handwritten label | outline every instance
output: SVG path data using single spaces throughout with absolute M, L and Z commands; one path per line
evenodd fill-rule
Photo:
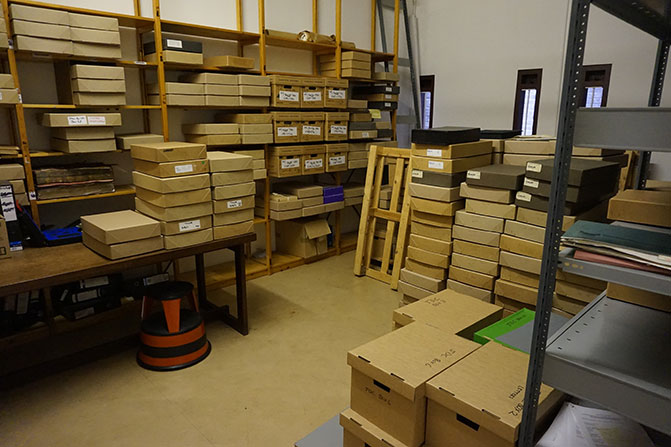
M 109 284 L 109 278 L 106 276 L 100 276 L 102 277 L 91 278 L 83 280 L 80 280 L 80 288 L 84 289 L 87 288 L 92 288 L 104 286 Z
M 277 135 L 278 137 L 282 137 L 297 136 L 298 132 L 297 127 L 293 126 L 295 127 L 278 127 L 277 130 Z
M 89 116 L 87 117 L 88 125 L 95 126 L 105 126 L 106 124 L 106 117 L 104 116 Z
M 386 107 L 390 107 L 393 105 L 389 102 L 385 102 L 384 105 Z
M 288 169 L 299 168 L 300 166 L 300 159 L 296 158 L 294 159 L 282 160 L 281 163 L 281 169 Z
M 539 181 L 531 179 L 525 177 L 524 182 L 524 186 L 525 186 L 536 189 L 539 187 Z
M 387 92 L 392 92 L 392 87 L 388 86 L 385 88 L 386 93 Z
M 145 61 L 134 61 L 134 64 L 139 65 L 147 65 L 147 62 Z
M 183 47 L 183 43 L 181 40 L 171 39 L 167 39 L 166 43 L 167 47 L 172 48 L 177 48 L 182 49 Z
M 242 207 L 243 203 L 241 199 L 236 199 L 238 200 L 232 200 L 227 202 L 227 208 L 230 209 L 238 208 Z
M 478 171 L 471 170 L 467 171 L 467 179 L 481 180 L 481 172 L 479 171 Z
M 442 157 L 442 150 L 440 149 L 427 149 L 426 152 L 427 156 L 434 157 Z
M 7 222 L 16 221 L 17 217 L 15 204 L 13 196 L 13 191 L 11 185 L 0 185 L 0 203 L 2 214 Z
M 178 174 L 192 172 L 194 171 L 194 168 L 192 164 L 188 164 L 186 165 L 181 165 L 175 166 L 175 173 Z
M 528 162 L 526 166 L 526 170 L 531 172 L 540 173 L 542 170 L 542 165 L 539 163 L 532 162 Z
M 330 133 L 336 135 L 346 135 L 347 133 L 347 126 L 335 125 L 331 125 L 330 128 Z
M 87 125 L 87 117 L 84 115 L 78 115 L 74 116 L 68 116 L 67 118 L 68 126 L 78 126 Z
M 329 157 L 329 166 L 335 166 L 342 165 L 346 163 L 346 156 L 342 155 L 343 156 L 335 156 Z
M 315 91 L 306 91 L 304 92 L 303 93 L 303 101 L 308 102 L 314 102 L 321 101 L 322 99 L 322 93 L 318 91 L 314 92 Z
M 201 228 L 201 223 L 199 219 L 198 220 L 194 220 L 182 222 L 179 223 L 179 231 L 182 232 L 188 231 L 197 230 Z
M 412 170 L 412 177 L 415 178 L 423 178 L 423 171 L 419 170 Z
M 346 92 L 343 90 L 329 90 L 328 93 L 329 99 L 331 99 L 338 100 L 338 99 L 342 100 L 346 99 Z
M 304 166 L 306 170 L 309 169 L 315 169 L 322 168 L 323 166 L 323 161 L 320 157 L 320 159 L 309 159 L 305 160 L 305 162 Z
M 95 310 L 93 306 L 88 308 L 84 309 L 74 312 L 74 317 L 76 320 L 81 319 L 88 316 L 93 315 L 95 314 Z
M 280 92 L 279 90 L 279 101 L 298 102 L 299 100 L 299 96 L 298 92 L 281 90 Z
M 303 125 L 302 130 L 303 135 L 314 135 L 318 136 L 321 135 L 321 127 L 319 126 L 307 126 Z
M 526 202 L 530 202 L 532 198 L 531 194 L 525 192 L 519 191 L 518 191 L 516 195 L 516 199 Z
M 440 169 L 440 170 L 444 169 L 444 163 L 441 161 L 428 161 L 428 167 L 432 169 Z

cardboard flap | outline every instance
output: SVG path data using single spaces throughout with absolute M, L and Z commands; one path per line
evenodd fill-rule
M 318 219 L 320 220 L 315 220 L 306 222 L 304 226 L 305 232 L 308 239 L 314 239 L 331 234 L 331 231 L 327 221 L 323 219 Z

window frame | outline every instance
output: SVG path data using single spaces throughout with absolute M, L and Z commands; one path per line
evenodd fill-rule
M 538 68 L 534 69 L 522 69 L 518 70 L 517 77 L 515 95 L 513 122 L 513 129 L 521 129 L 524 115 L 524 89 L 536 89 L 536 101 L 534 109 L 534 118 L 532 134 L 537 134 L 537 133 L 541 95 L 542 79 L 542 68 Z M 536 75 L 536 80 L 531 84 L 523 84 L 523 79 L 531 75 Z
M 603 89 L 601 107 L 606 107 L 607 105 L 608 94 L 612 68 L 612 64 L 596 64 L 592 65 L 586 65 L 582 66 L 579 81 L 579 107 L 586 107 L 587 89 L 589 87 L 602 87 Z M 596 72 L 599 71 L 603 71 L 604 73 L 603 79 L 598 81 L 588 81 L 587 79 L 589 72 Z
M 429 122 L 429 129 L 433 127 L 434 109 L 435 99 L 435 75 L 420 75 L 420 105 L 424 103 L 421 99 L 421 95 L 425 92 L 429 92 L 431 94 L 431 98 Z M 424 108 L 422 107 L 420 114 L 422 117 L 422 123 L 423 125 Z

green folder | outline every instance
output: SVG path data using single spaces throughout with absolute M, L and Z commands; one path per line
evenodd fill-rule
M 529 309 L 523 308 L 515 313 L 493 324 L 478 331 L 474 335 L 473 340 L 478 343 L 483 345 L 491 341 L 495 341 L 497 337 L 501 336 L 521 327 L 534 320 L 535 312 Z

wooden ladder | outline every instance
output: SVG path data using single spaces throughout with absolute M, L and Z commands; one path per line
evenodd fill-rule
M 410 206 L 410 199 L 408 187 L 411 177 L 410 160 L 411 150 L 372 145 L 370 150 L 360 222 L 354 268 L 354 274 L 358 276 L 365 275 L 391 285 L 392 289 L 397 290 L 401 267 L 406 251 Z M 380 194 L 386 161 L 392 161 L 396 164 L 391 185 L 392 190 L 389 210 L 379 208 Z M 378 269 L 371 265 L 374 238 L 378 219 L 387 222 L 384 246 L 381 265 Z M 392 244 L 396 242 L 396 251 L 392 255 Z M 397 211 L 401 198 L 401 212 Z

